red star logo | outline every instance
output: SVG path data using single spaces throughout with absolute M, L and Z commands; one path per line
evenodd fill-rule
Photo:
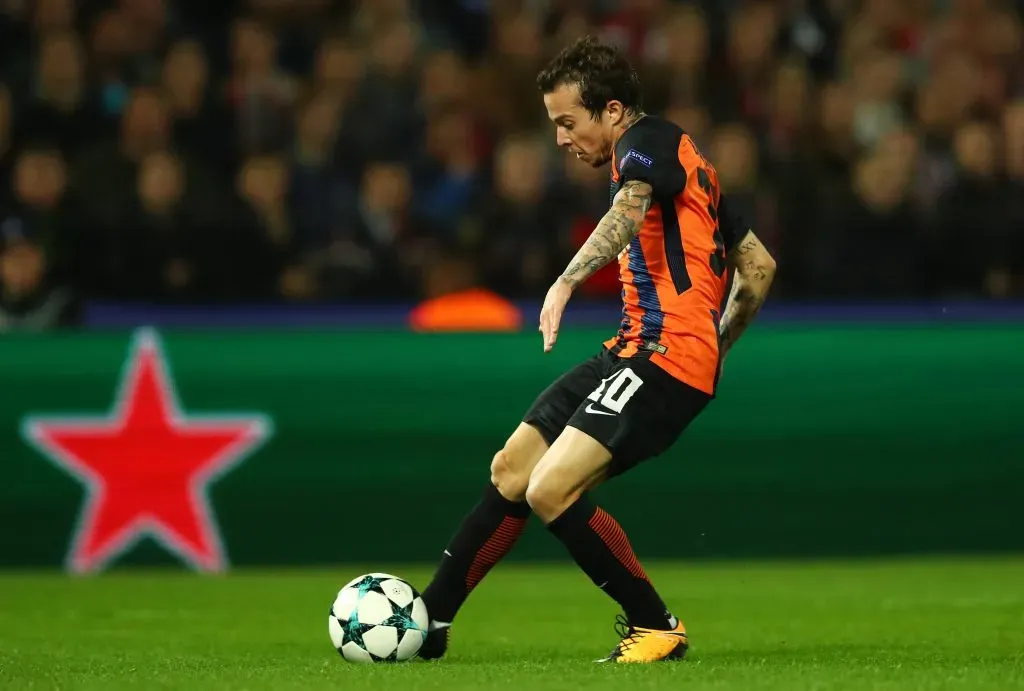
M 216 521 L 206 488 L 270 435 L 270 421 L 262 415 L 226 416 L 187 416 L 180 408 L 157 335 L 148 328 L 136 332 L 113 409 L 108 417 L 30 417 L 23 422 L 24 436 L 54 462 L 84 482 L 87 492 L 67 560 L 68 569 L 79 572 L 98 571 L 147 535 L 155 539 L 197 570 L 220 571 L 228 565 Z

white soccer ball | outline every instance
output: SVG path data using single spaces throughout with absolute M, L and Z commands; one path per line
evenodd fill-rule
M 429 621 L 426 607 L 420 595 L 413 586 L 401 578 L 385 573 L 370 573 L 356 578 L 341 588 L 330 610 L 328 629 L 332 644 L 346 661 L 364 663 L 405 661 L 415 656 L 425 640 Z

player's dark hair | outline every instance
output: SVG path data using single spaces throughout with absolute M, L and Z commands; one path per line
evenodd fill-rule
M 577 85 L 583 107 L 596 119 L 610 100 L 619 100 L 630 114 L 639 114 L 642 107 L 641 89 L 638 75 L 625 57 L 614 47 L 600 42 L 595 36 L 585 36 L 564 49 L 538 74 L 537 84 L 542 93 L 550 93 L 561 85 Z

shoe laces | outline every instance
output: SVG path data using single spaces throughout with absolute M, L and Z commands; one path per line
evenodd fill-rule
M 640 639 L 643 636 L 637 632 L 636 628 L 632 626 L 624 615 L 621 614 L 616 616 L 616 621 L 614 627 L 618 635 L 621 639 L 618 649 L 620 653 L 624 653 L 636 644 Z

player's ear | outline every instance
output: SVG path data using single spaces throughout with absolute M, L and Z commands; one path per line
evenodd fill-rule
M 619 124 L 623 121 L 625 112 L 622 103 L 616 100 L 612 100 L 607 103 L 605 111 L 606 111 L 610 124 L 614 126 Z

